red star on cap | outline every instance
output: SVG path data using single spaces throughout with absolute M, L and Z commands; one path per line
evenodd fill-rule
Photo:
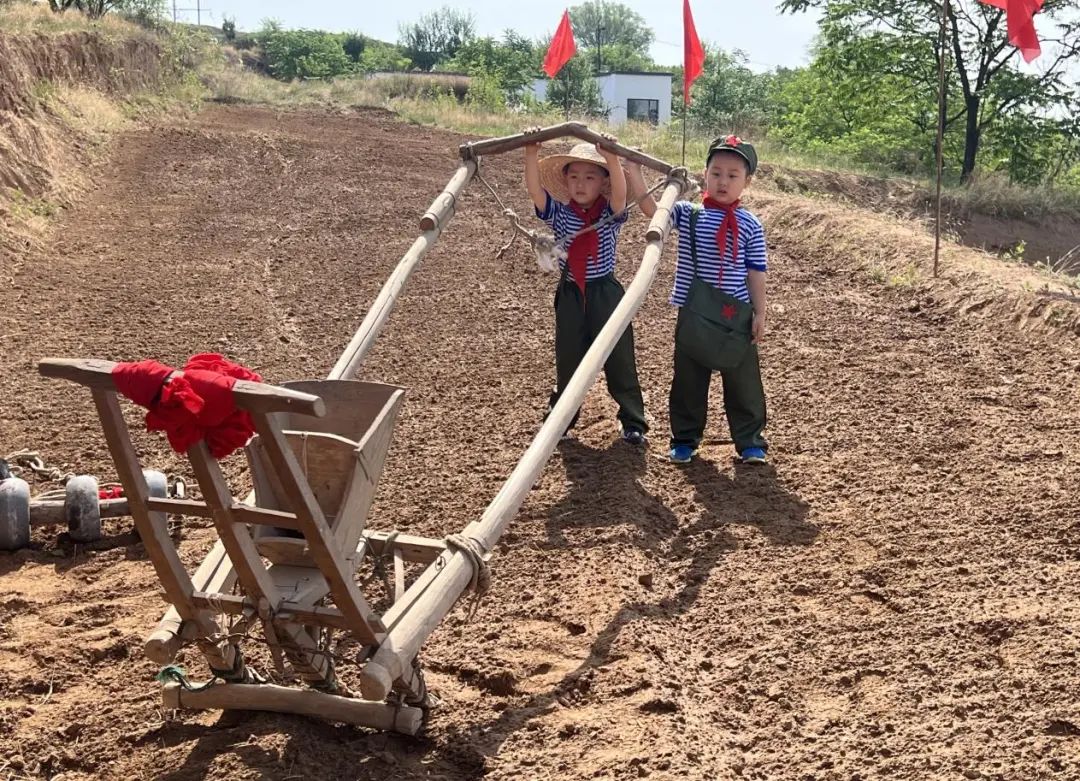
M 735 307 L 731 304 L 725 304 L 722 308 L 722 316 L 726 319 L 730 320 L 734 318 L 736 313 Z

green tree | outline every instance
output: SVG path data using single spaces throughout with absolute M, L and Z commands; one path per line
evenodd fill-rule
M 447 5 L 437 11 L 422 15 L 417 21 L 410 24 L 402 24 L 399 28 L 399 42 L 405 55 L 418 67 L 423 70 L 431 70 L 440 63 L 453 57 L 459 49 L 475 37 L 475 20 L 471 13 L 461 12 Z
M 584 3 L 570 8 L 569 12 L 576 40 L 587 58 L 597 65 L 598 70 L 612 70 L 605 57 L 609 53 L 624 59 L 634 54 L 651 63 L 648 52 L 655 36 L 643 17 L 625 5 L 609 0 L 590 0 Z M 620 65 L 618 69 L 631 69 Z
M 350 32 L 342 35 L 341 39 L 342 47 L 349 59 L 355 63 L 360 62 L 368 40 L 361 34 L 357 32 Z
M 769 75 L 755 73 L 748 66 L 746 54 L 739 50 L 729 52 L 709 46 L 703 71 L 692 87 L 692 102 L 688 113 L 691 122 L 707 132 L 715 135 L 730 132 L 753 136 L 760 135 L 769 119 L 771 94 L 771 80 Z M 677 91 L 677 102 L 683 101 L 683 85 L 681 76 L 673 85 L 673 92 Z
M 603 104 L 593 72 L 592 65 L 584 54 L 578 52 L 549 83 L 546 98 L 551 107 L 560 112 L 569 111 L 569 113 L 594 117 L 606 117 L 607 109 Z
M 934 134 L 917 128 L 910 119 L 911 110 L 902 91 L 888 79 L 845 78 L 834 71 L 819 57 L 809 67 L 789 72 L 775 82 L 770 100 L 776 113 L 769 136 L 790 147 L 818 155 L 906 173 L 926 168 L 932 159 L 930 147 Z M 932 112 L 932 102 L 925 107 Z
M 890 75 L 907 82 L 910 89 L 934 89 L 940 57 L 947 55 L 952 74 L 950 82 L 959 93 L 959 106 L 949 106 L 948 123 L 961 122 L 963 129 L 961 177 L 966 180 L 975 169 L 983 135 L 1010 116 L 1033 112 L 1050 112 L 1073 100 L 1067 78 L 1069 68 L 1080 53 L 1080 21 L 1078 0 L 1046 0 L 1044 11 L 1038 18 L 1041 35 L 1055 43 L 1045 54 L 1037 73 L 1032 74 L 1016 68 L 1017 52 L 1007 41 L 1005 12 L 974 0 L 950 0 L 946 19 L 947 41 L 944 53 L 938 44 L 942 3 L 938 0 L 781 0 L 780 9 L 791 13 L 814 9 L 823 12 L 822 33 L 826 46 L 849 53 L 862 44 L 861 53 L 889 51 Z
M 275 78 L 288 81 L 299 78 L 330 78 L 353 70 L 353 64 L 345 53 L 339 36 L 316 30 L 282 30 L 278 24 L 268 24 L 258 33 L 258 39 L 271 73 Z
M 442 67 L 448 70 L 473 74 L 480 74 L 492 80 L 496 88 L 504 93 L 506 99 L 515 104 L 519 102 L 526 87 L 531 84 L 537 72 L 537 53 L 534 44 L 511 31 L 507 31 L 502 41 L 489 37 L 475 39 L 464 44 L 451 59 L 443 63 Z
M 405 71 L 410 69 L 412 65 L 411 60 L 403 54 L 399 47 L 369 38 L 359 60 L 359 69 L 364 72 L 383 71 Z

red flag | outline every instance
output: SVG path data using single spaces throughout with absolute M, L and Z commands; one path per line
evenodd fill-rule
M 1041 49 L 1033 19 L 1034 15 L 1042 9 L 1044 0 L 980 0 L 986 4 L 1006 10 L 1008 38 L 1013 45 L 1020 50 L 1025 61 L 1030 62 L 1041 54 Z
M 690 94 L 692 84 L 702 73 L 705 60 L 705 53 L 697 34 L 690 7 L 689 0 L 684 0 L 683 14 L 684 32 L 684 104 L 689 105 L 691 101 Z
M 576 53 L 576 48 L 568 10 L 564 10 L 564 14 L 547 52 L 543 65 L 543 69 L 549 78 L 553 78 L 561 69 Z

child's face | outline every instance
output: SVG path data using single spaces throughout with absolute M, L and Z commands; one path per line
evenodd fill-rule
M 752 177 L 748 175 L 746 161 L 740 156 L 733 153 L 720 152 L 713 155 L 705 171 L 705 179 L 707 191 L 710 196 L 721 204 L 729 204 L 739 199 L 742 193 L 751 181 Z
M 586 208 L 592 205 L 599 196 L 607 178 L 606 171 L 600 166 L 585 162 L 571 162 L 565 172 L 566 185 L 571 199 L 579 205 Z

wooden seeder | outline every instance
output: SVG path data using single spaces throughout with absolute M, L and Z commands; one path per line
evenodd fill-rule
M 566 123 L 534 132 L 460 146 L 461 166 L 421 219 L 419 237 L 401 259 L 327 379 L 273 385 L 238 381 L 232 391 L 236 406 L 251 413 L 257 433 L 245 448 L 255 490 L 243 501 L 233 499 L 218 462 L 203 441 L 186 451 L 203 499 L 171 499 L 151 496 L 124 419 L 108 361 L 46 359 L 38 364 L 41 374 L 89 386 L 137 528 L 171 607 L 146 641 L 143 652 L 157 664 L 172 665 L 182 645 L 196 645 L 211 669 L 210 685 L 192 685 L 185 680 L 165 683 L 164 707 L 266 710 L 300 714 L 413 735 L 420 728 L 428 693 L 416 658 L 422 645 L 462 595 L 484 572 L 488 557 L 535 482 L 616 343 L 640 307 L 658 269 L 673 204 L 689 185 L 684 173 L 659 160 L 616 144 L 579 123 Z M 476 173 L 480 155 L 507 152 L 531 143 L 566 136 L 594 142 L 667 175 L 646 239 L 643 261 L 626 294 L 590 348 L 563 395 L 484 514 L 460 532 L 439 540 L 364 529 L 404 393 L 400 387 L 352 380 L 416 266 L 452 218 L 457 199 Z M 220 539 L 192 576 L 185 570 L 166 527 L 169 514 L 211 518 Z M 265 683 L 246 663 L 241 646 L 251 626 L 260 626 L 272 653 L 287 660 L 306 688 Z M 381 615 L 373 610 L 355 577 L 366 556 L 393 562 L 392 603 Z M 328 639 L 337 631 L 358 644 L 359 693 L 348 690 L 338 678 Z M 406 562 L 424 565 L 410 584 L 406 577 Z

